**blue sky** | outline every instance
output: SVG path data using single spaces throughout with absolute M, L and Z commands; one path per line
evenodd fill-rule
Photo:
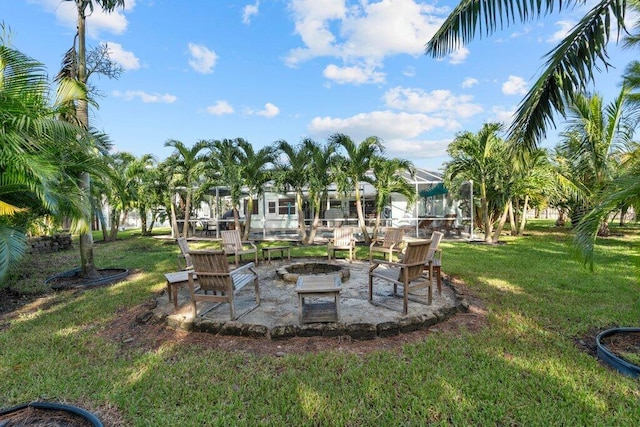
M 417 166 L 437 171 L 447 159 L 445 150 L 458 131 L 477 131 L 485 121 L 508 122 L 520 101 L 537 77 L 545 55 L 582 15 L 580 10 L 572 10 L 523 25 L 517 24 L 491 36 L 480 38 L 441 61 L 424 56 L 424 45 L 457 3 L 453 1 L 383 0 L 287 0 L 213 1 L 127 0 L 125 9 L 106 15 L 97 10 L 88 20 L 88 46 L 108 43 L 111 58 L 126 70 L 117 81 L 95 76 L 90 80 L 103 94 L 90 118 L 95 127 L 109 134 L 116 150 L 130 152 L 137 156 L 153 153 L 160 161 L 172 153 L 163 143 L 174 138 L 189 146 L 201 139 L 245 138 L 257 148 L 283 139 L 293 144 L 308 136 L 323 144 L 329 135 L 340 131 L 358 142 L 372 134 L 382 139 L 388 156 L 410 159 Z M 0 18 L 12 31 L 11 45 L 45 65 L 51 78 L 58 72 L 63 54 L 71 47 L 75 31 L 75 2 L 56 0 L 14 0 L 2 2 Z M 598 76 L 596 89 L 609 102 L 619 89 L 620 74 L 635 52 L 610 48 L 611 61 L 616 68 Z M 554 131 L 544 145 L 555 146 Z

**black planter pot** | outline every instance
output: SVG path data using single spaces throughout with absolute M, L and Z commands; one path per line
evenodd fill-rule
M 111 284 L 124 279 L 128 276 L 128 269 L 121 269 L 111 268 L 109 269 L 98 269 L 98 271 L 113 271 L 113 274 L 104 277 L 100 277 L 93 279 L 87 279 L 82 282 L 81 286 L 95 286 Z M 77 268 L 57 274 L 46 279 L 44 284 L 49 284 L 60 278 L 67 278 L 75 276 L 81 272 L 81 268 Z M 64 286 L 52 284 L 51 288 L 55 290 L 63 289 Z
M 95 427 L 103 427 L 103 424 L 95 414 L 81 408 L 69 405 L 44 402 L 32 402 L 30 403 L 24 404 L 4 409 L 0 409 L 0 417 L 12 414 L 30 407 L 36 409 L 65 412 L 79 417 L 87 421 L 91 425 Z M 8 421 L 4 422 L 0 420 L 0 427 L 7 425 Z
M 640 367 L 637 366 L 622 359 L 610 351 L 601 341 L 604 338 L 617 333 L 632 332 L 640 332 L 640 328 L 628 328 L 614 328 L 604 331 L 597 335 L 596 340 L 598 358 L 621 373 L 628 376 L 636 378 L 640 375 Z

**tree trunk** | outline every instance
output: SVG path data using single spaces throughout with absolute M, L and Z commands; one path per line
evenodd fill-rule
M 492 242 L 492 238 L 491 234 L 492 230 L 491 222 L 489 216 L 488 209 L 488 205 L 486 197 L 486 186 L 483 180 L 480 185 L 481 199 L 481 205 L 482 217 L 485 237 L 484 235 L 484 241 L 488 243 Z
M 303 200 L 301 191 L 296 191 L 296 200 L 297 210 L 298 224 L 298 228 L 300 235 L 301 241 L 306 241 L 307 237 L 305 220 L 305 216 L 303 206 Z
M 314 244 L 315 238 L 320 221 L 321 203 L 319 197 L 314 197 L 312 203 L 314 207 L 314 214 L 313 219 L 307 240 L 302 243 L 309 244 Z
M 499 242 L 499 238 L 505 223 L 506 223 L 507 216 L 510 209 L 509 209 L 511 205 L 511 200 L 509 200 L 505 205 L 503 209 L 503 212 L 501 216 L 497 226 L 493 233 L 492 241 L 493 243 L 497 243 Z
M 358 218 L 358 222 L 363 233 L 364 241 L 366 245 L 370 245 L 371 239 L 369 235 L 367 230 L 366 225 L 364 218 L 363 209 L 361 198 L 360 190 L 357 185 L 355 189 L 356 209 Z
M 99 221 L 104 241 L 107 241 L 108 237 L 108 229 L 107 225 L 102 209 L 102 207 L 100 207 L 95 211 Z
M 524 231 L 526 225 L 526 221 L 528 208 L 528 204 L 529 196 L 525 194 L 525 198 L 523 206 L 523 210 L 519 228 L 518 231 L 518 235 L 522 235 Z
M 83 193 L 84 202 L 87 204 L 87 216 L 85 219 L 88 230 L 80 233 L 81 276 L 85 278 L 95 278 L 99 277 L 94 261 L 93 246 L 93 239 L 91 227 L 92 221 L 92 212 L 90 208 L 91 192 L 90 175 L 85 172 L 81 172 L 79 176 L 79 186 Z M 86 5 L 78 5 L 78 66 L 77 77 L 79 81 L 86 86 L 87 82 L 86 65 L 86 33 L 84 12 Z M 77 103 L 77 118 L 83 129 L 88 130 L 89 126 L 88 103 L 87 99 L 79 99 Z
M 511 233 L 512 237 L 517 235 L 517 228 L 516 224 L 517 222 L 514 211 L 514 207 L 512 202 L 511 201 L 508 205 L 509 216 L 509 220 L 511 228 Z
M 171 211 L 172 236 L 173 237 L 175 238 L 180 237 L 179 229 L 178 227 L 177 220 L 174 203 L 173 201 L 174 197 L 171 197 L 170 205 Z
M 183 237 L 188 239 L 189 235 L 189 226 L 191 203 L 191 194 L 189 189 L 187 188 L 186 194 L 185 207 L 185 220 L 183 230 Z
M 623 206 L 620 212 L 620 216 L 619 223 L 620 226 L 624 226 L 625 224 L 625 217 L 628 211 L 629 206 L 625 205 L 626 206 Z
M 246 212 L 245 219 L 245 224 L 244 231 L 242 239 L 246 241 L 250 240 L 249 239 L 250 234 L 251 230 L 251 221 L 253 209 L 253 198 L 251 194 L 247 200 Z

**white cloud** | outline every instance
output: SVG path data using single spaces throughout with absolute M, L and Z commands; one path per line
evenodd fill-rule
M 364 1 L 354 2 L 347 7 L 344 0 L 292 0 L 291 7 L 295 23 L 295 31 L 300 36 L 304 46 L 291 50 L 286 59 L 287 65 L 294 66 L 309 59 L 325 56 L 339 58 L 344 61 L 346 67 L 356 63 L 375 64 L 379 66 L 384 58 L 391 55 L 406 54 L 417 56 L 424 55 L 424 45 L 439 27 L 443 19 L 437 15 L 444 11 L 436 9 L 431 5 L 420 3 L 415 0 L 385 0 L 374 2 Z
M 470 51 L 465 47 L 461 47 L 449 55 L 449 63 L 454 64 L 459 64 L 463 62 L 467 57 L 470 53 Z
M 478 84 L 479 82 L 477 79 L 469 77 L 466 77 L 462 83 L 462 87 L 465 88 L 470 88 Z
M 554 24 L 560 28 L 545 41 L 552 43 L 556 43 L 560 42 L 565 39 L 568 34 L 573 27 L 576 23 L 572 21 L 561 20 Z
M 428 140 L 424 138 L 424 134 L 439 128 L 451 131 L 460 129 L 460 125 L 456 121 L 452 121 L 445 118 L 433 117 L 423 114 L 412 114 L 404 112 L 399 113 L 387 110 L 358 114 L 347 118 L 319 117 L 314 118 L 308 125 L 309 134 L 320 139 L 338 132 L 348 135 L 355 141 L 360 141 L 370 136 L 380 137 L 385 147 L 385 156 L 405 158 L 413 161 L 446 156 L 446 148 L 451 140 Z
M 374 70 L 373 68 L 367 67 L 360 67 L 356 66 L 348 67 L 340 67 L 331 63 L 324 69 L 323 74 L 326 78 L 340 84 L 350 83 L 358 85 L 368 83 L 379 83 L 384 82 L 385 74 Z
M 263 110 L 255 112 L 255 114 L 261 116 L 269 118 L 272 118 L 276 116 L 280 113 L 280 109 L 278 107 L 271 103 L 266 103 Z
M 395 87 L 390 89 L 384 94 L 384 98 L 386 105 L 392 108 L 411 112 L 428 113 L 432 113 L 441 116 L 447 116 L 454 120 L 461 118 L 467 118 L 482 112 L 482 106 L 473 103 L 473 97 L 468 95 L 458 96 L 453 95 L 449 90 L 436 90 L 428 92 L 418 88 L 411 88 Z
M 313 118 L 308 127 L 309 133 L 320 135 L 327 135 L 339 132 L 347 134 L 355 140 L 362 140 L 369 136 L 374 135 L 384 139 L 414 138 L 427 131 L 437 128 L 447 128 L 451 126 L 457 127 L 457 123 L 453 124 L 442 118 L 429 116 L 425 114 L 412 114 L 404 112 L 376 111 L 366 113 L 362 113 L 346 118 L 319 117 Z
M 501 107 L 496 106 L 491 109 L 493 114 L 489 121 L 494 122 L 503 123 L 509 126 L 513 119 L 516 111 L 515 107 L 508 109 Z
M 122 34 L 127 30 L 128 23 L 124 12 L 130 12 L 135 6 L 135 1 L 127 0 L 124 9 L 119 7 L 110 13 L 105 13 L 99 5 L 95 4 L 93 13 L 87 13 L 86 26 L 88 36 L 94 38 L 99 38 L 100 34 L 104 32 L 115 34 Z M 77 24 L 77 10 L 75 2 L 55 0 L 34 0 L 34 2 L 40 4 L 48 12 L 55 14 L 57 20 L 68 28 L 75 29 Z
M 417 160 L 441 157 L 448 156 L 446 151 L 452 139 L 436 140 L 421 140 L 392 139 L 384 141 L 385 153 L 386 157 L 392 157 L 405 158 L 415 162 Z
M 211 74 L 216 63 L 218 57 L 216 53 L 205 46 L 199 44 L 189 43 L 188 46 L 189 53 L 191 57 L 188 62 L 191 68 L 198 73 L 207 74 Z
M 126 99 L 124 100 L 130 101 L 138 98 L 144 103 L 165 103 L 169 104 L 174 103 L 177 99 L 176 95 L 164 94 L 150 94 L 140 90 L 134 91 L 127 91 L 123 92 L 117 91 L 113 91 L 112 95 L 116 97 Z
M 502 84 L 502 93 L 506 95 L 525 95 L 527 92 L 527 83 L 522 77 L 510 75 L 507 81 Z
M 416 75 L 416 71 L 415 67 L 411 66 L 407 66 L 402 72 L 402 74 L 408 77 L 413 77 Z
M 258 14 L 259 10 L 259 1 L 256 1 L 256 3 L 252 5 L 246 5 L 243 9 L 243 23 L 246 24 L 250 24 L 251 18 L 253 16 Z
M 527 25 L 525 25 L 522 30 L 523 31 L 518 31 L 511 33 L 510 38 L 517 38 L 521 37 L 530 33 L 532 29 L 531 26 Z
M 124 50 L 120 44 L 111 42 L 106 43 L 108 50 L 110 59 L 121 66 L 126 70 L 136 70 L 140 68 L 139 59 L 131 52 Z
M 227 102 L 223 100 L 219 100 L 212 106 L 208 106 L 206 109 L 207 112 L 211 114 L 220 116 L 226 114 L 232 114 L 234 111 L 233 107 Z

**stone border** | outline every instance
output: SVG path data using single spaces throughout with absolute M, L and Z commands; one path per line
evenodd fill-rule
M 268 338 L 272 340 L 286 339 L 296 337 L 331 337 L 348 336 L 353 339 L 360 340 L 366 340 L 393 336 L 429 327 L 444 321 L 459 312 L 468 312 L 469 304 L 455 286 L 451 284 L 448 278 L 443 278 L 443 285 L 447 286 L 453 290 L 455 295 L 455 304 L 447 309 L 442 309 L 431 314 L 403 317 L 396 322 L 368 323 L 345 323 L 341 322 L 280 325 L 270 328 L 264 325 L 248 324 L 237 321 L 217 322 L 202 318 L 190 319 L 181 319 L 168 315 L 160 310 L 153 310 L 153 319 L 158 322 L 164 322 L 170 327 L 187 331 L 257 338 Z
M 276 269 L 276 273 L 277 277 L 285 281 L 285 282 L 296 283 L 299 276 L 305 274 L 299 273 L 291 273 L 288 269 L 292 267 L 299 267 L 303 268 L 307 265 L 327 265 L 332 267 L 336 267 L 336 270 L 331 272 L 325 273 L 313 274 L 318 276 L 327 275 L 332 275 L 337 274 L 340 278 L 342 283 L 346 282 L 350 277 L 350 271 L 348 266 L 343 266 L 326 262 L 305 262 L 303 263 L 297 263 L 285 265 Z

